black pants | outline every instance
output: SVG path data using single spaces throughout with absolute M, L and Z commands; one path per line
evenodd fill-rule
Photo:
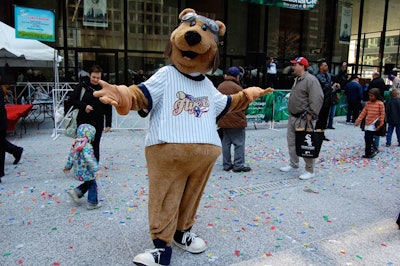
M 364 139 L 365 141 L 365 155 L 368 156 L 374 153 L 376 149 L 375 144 L 374 146 L 374 141 L 375 131 L 365 131 Z
M 267 87 L 277 88 L 278 87 L 277 80 L 277 74 L 271 74 L 267 73 Z
M 325 129 L 327 128 L 327 124 L 329 116 L 330 109 L 330 105 L 323 105 L 318 115 L 318 119 L 316 123 L 316 129 Z
M 11 154 L 14 155 L 18 153 L 20 149 L 21 148 L 17 146 L 6 140 L 5 136 L 6 134 L 1 133 L 0 140 L 0 177 L 1 177 L 5 175 L 4 171 L 5 165 L 5 154 L 6 152 Z
M 355 123 L 355 122 L 359 115 L 362 108 L 362 107 L 360 103 L 353 103 L 349 102 L 348 104 L 348 108 L 346 118 L 346 122 L 350 122 Z

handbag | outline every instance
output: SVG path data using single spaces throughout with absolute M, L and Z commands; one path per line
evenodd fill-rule
M 64 135 L 68 137 L 75 138 L 77 137 L 77 117 L 79 113 L 79 109 L 74 109 L 73 110 L 74 106 L 71 106 L 70 110 L 69 110 L 64 119 L 65 123 L 65 126 Z M 85 88 L 83 87 L 82 87 L 80 95 L 80 99 L 81 101 L 85 92 Z
M 379 136 L 386 136 L 387 130 L 387 123 L 385 118 L 383 125 L 380 129 L 375 131 L 374 134 L 374 135 Z M 375 127 L 377 127 L 379 125 L 379 121 L 378 119 L 375 123 Z
M 324 137 L 324 130 L 318 129 L 316 131 L 311 123 L 307 122 L 306 127 L 302 128 L 297 127 L 295 130 L 295 134 L 296 154 L 301 157 L 310 158 L 318 158 L 319 154 L 323 141 Z

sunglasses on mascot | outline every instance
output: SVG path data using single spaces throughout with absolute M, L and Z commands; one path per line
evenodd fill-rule
M 181 22 L 192 22 L 198 19 L 205 23 L 206 27 L 214 34 L 218 34 L 219 30 L 219 27 L 214 20 L 213 20 L 197 14 L 193 12 L 189 12 L 182 17 Z

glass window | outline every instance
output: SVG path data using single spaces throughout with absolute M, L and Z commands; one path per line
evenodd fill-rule
M 121 16 L 121 12 L 117 11 L 115 11 L 113 15 L 114 15 L 114 20 L 122 20 Z
M 129 25 L 129 33 L 136 33 L 136 29 L 135 25 Z
M 147 3 L 146 6 L 146 11 L 148 12 L 152 12 L 153 11 L 153 7 L 152 3 Z

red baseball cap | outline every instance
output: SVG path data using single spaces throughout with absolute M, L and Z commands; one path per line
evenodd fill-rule
M 309 65 L 309 64 L 308 60 L 304 57 L 299 57 L 295 58 L 296 59 L 289 61 L 293 64 L 296 64 L 297 63 L 306 67 L 310 66 Z

